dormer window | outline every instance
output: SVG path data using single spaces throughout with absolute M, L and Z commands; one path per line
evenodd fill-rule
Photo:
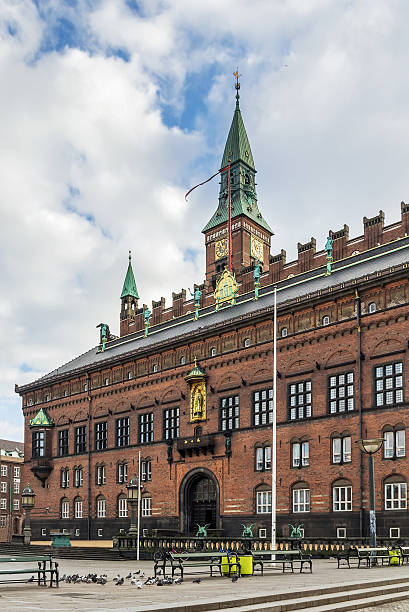
M 67 397 L 68 395 L 68 390 L 66 389 L 64 389 L 64 397 Z
M 128 380 L 131 380 L 133 377 L 133 373 L 132 371 L 128 371 L 128 376 L 127 374 Z
M 105 386 L 108 386 L 109 384 L 109 378 L 105 378 L 104 382 Z

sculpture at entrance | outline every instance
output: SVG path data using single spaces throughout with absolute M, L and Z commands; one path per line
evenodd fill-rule
M 196 537 L 207 537 L 207 530 L 209 526 L 210 528 L 210 524 L 206 524 L 202 526 L 201 526 L 198 524 L 197 523 L 198 529 L 198 530 L 196 534 Z
M 301 539 L 303 536 L 301 529 L 303 526 L 303 524 L 295 525 L 289 524 L 289 526 L 291 529 L 290 538 L 299 539 Z

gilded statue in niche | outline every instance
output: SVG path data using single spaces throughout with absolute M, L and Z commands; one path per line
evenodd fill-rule
M 206 419 L 206 384 L 204 380 L 193 383 L 191 387 L 190 400 L 190 421 L 200 421 Z

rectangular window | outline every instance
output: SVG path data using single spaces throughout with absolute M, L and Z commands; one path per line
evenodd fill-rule
M 0 492 L 2 493 L 6 493 L 7 491 L 7 482 L 1 482 L 0 485 Z
M 32 458 L 45 457 L 45 431 L 34 431 L 32 434 Z
M 107 447 L 107 421 L 103 421 L 95 423 L 95 450 L 99 451 L 100 450 L 105 450 Z
M 141 501 L 142 503 L 142 515 L 143 517 L 150 516 L 152 515 L 151 498 L 152 497 L 142 497 Z
M 148 481 L 150 481 L 152 477 L 151 468 L 151 462 L 150 460 L 146 460 L 141 462 L 141 479 L 143 482 Z
M 16 482 L 14 483 L 13 484 L 13 491 L 15 494 L 19 494 L 20 492 L 20 483 Z
M 398 430 L 396 431 L 388 431 L 384 432 L 384 458 L 389 459 L 405 457 L 405 430 Z
M 7 500 L 6 498 L 2 498 L 0 501 L 0 508 L 3 509 L 7 509 Z
M 6 465 L 2 465 L 1 468 L 1 476 L 7 476 L 7 467 Z
M 332 438 L 332 463 L 336 464 L 347 463 L 351 462 L 351 436 L 347 436 L 343 437 Z
M 77 487 L 82 487 L 83 485 L 83 468 L 79 467 L 80 468 L 75 468 L 74 473 L 74 486 Z
M 301 488 L 297 489 L 293 489 L 293 513 L 307 512 L 311 511 L 310 510 L 310 489 L 304 489 Z
M 122 484 L 127 482 L 128 478 L 127 468 L 127 464 L 125 463 L 119 463 L 118 466 L 117 479 L 118 483 Z
M 19 499 L 14 499 L 13 502 L 13 509 L 15 510 L 19 510 Z
M 260 447 L 256 448 L 256 471 L 265 471 L 271 469 L 271 447 L 269 446 L 267 447 Z
M 240 428 L 239 427 L 240 409 L 239 400 L 239 396 L 237 395 L 235 396 L 225 397 L 220 400 L 220 427 L 221 431 L 226 431 Z
M 345 412 L 354 410 L 354 371 L 328 376 L 328 412 L 332 414 Z
M 340 486 L 338 487 L 333 487 L 333 511 L 352 511 L 352 486 Z
M 258 491 L 256 497 L 256 510 L 257 514 L 262 514 L 271 513 L 271 491 Z
M 1 516 L 0 519 L 0 528 L 5 528 L 7 523 L 7 517 L 5 516 Z
M 308 440 L 303 442 L 296 442 L 292 444 L 292 467 L 304 467 L 309 466 L 309 456 L 310 458 L 309 449 L 309 444 Z
M 74 517 L 77 518 L 83 518 L 83 502 L 78 500 L 76 501 L 75 502 L 75 513 Z
M 164 439 L 169 440 L 178 438 L 180 434 L 180 417 L 179 415 L 180 411 L 178 406 L 173 408 L 169 408 L 164 411 Z
M 125 418 L 120 418 L 116 420 L 116 446 L 121 447 L 128 446 L 129 444 L 130 429 L 129 422 L 129 417 L 123 417 Z
M 124 496 L 123 498 L 119 498 L 118 503 L 118 514 L 120 518 L 126 518 L 128 515 L 127 499 Z
M 69 486 L 69 470 L 67 469 L 62 469 L 61 472 L 61 481 L 60 479 L 61 484 L 61 488 L 68 488 Z
M 289 416 L 290 420 L 294 420 L 312 417 L 312 383 L 309 379 L 304 381 L 300 381 L 296 383 L 292 383 L 288 385 L 288 394 Z
M 347 536 L 347 531 L 345 527 L 337 527 L 336 530 L 336 537 L 339 539 L 345 539 Z
M 374 367 L 375 404 L 377 407 L 388 406 L 403 403 L 403 362 L 395 362 L 395 363 Z
M 139 415 L 139 443 L 142 444 L 146 443 L 150 443 L 154 441 L 154 413 L 147 413 Z
M 20 476 L 20 467 L 14 467 L 14 476 L 15 478 L 19 478 Z
M 105 465 L 101 465 L 103 466 L 97 466 L 96 471 L 96 479 L 97 485 L 105 485 L 106 483 L 106 469 Z
M 256 426 L 270 424 L 273 422 L 273 389 L 271 388 L 257 391 L 253 392 L 253 424 Z
M 106 516 L 106 500 L 103 498 L 97 500 L 97 518 L 105 518 Z
M 385 484 L 385 510 L 403 509 L 407 509 L 407 486 L 406 482 L 398 482 L 396 483 L 391 483 Z
M 86 452 L 86 425 L 80 426 L 75 428 L 74 437 L 74 454 L 78 454 Z
M 68 455 L 69 451 L 69 429 L 64 429 L 66 430 L 62 430 L 58 431 L 58 456 L 63 456 Z

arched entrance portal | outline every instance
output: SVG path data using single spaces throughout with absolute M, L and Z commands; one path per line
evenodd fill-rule
M 203 468 L 199 468 L 189 473 L 184 479 L 181 485 L 180 492 L 180 514 L 181 530 L 186 533 L 193 534 L 197 533 L 198 525 L 208 524 L 210 528 L 219 528 L 219 488 L 217 480 L 210 471 Z

